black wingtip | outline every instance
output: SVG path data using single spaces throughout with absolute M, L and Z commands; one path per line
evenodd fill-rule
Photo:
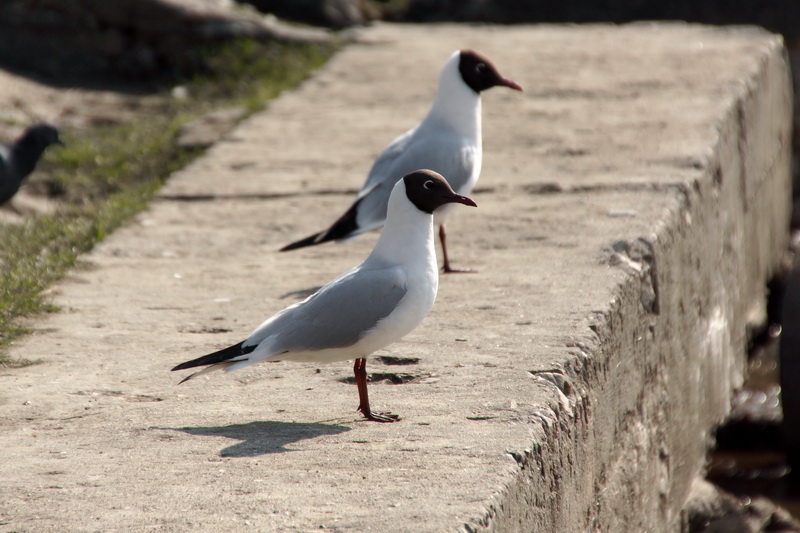
M 244 341 L 237 344 L 212 353 L 180 364 L 170 370 L 174 371 L 203 366 L 221 363 L 229 360 L 249 353 L 253 351 L 257 345 L 252 345 L 242 348 Z
M 293 250 L 313 245 L 318 244 L 317 239 L 321 236 L 323 232 L 320 232 L 285 246 L 278 251 L 284 252 Z
M 324 243 L 334 240 L 340 240 L 357 235 L 359 228 L 357 222 L 357 209 L 362 199 L 358 199 L 329 229 L 290 244 L 280 249 L 281 252 Z

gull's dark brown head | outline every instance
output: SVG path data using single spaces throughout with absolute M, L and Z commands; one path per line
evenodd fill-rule
M 477 93 L 496 86 L 505 86 L 515 90 L 523 91 L 522 87 L 515 82 L 502 76 L 493 64 L 484 56 L 472 50 L 460 50 L 459 69 L 461 76 L 465 83 Z
M 446 180 L 439 174 L 430 170 L 423 169 L 407 174 L 403 179 L 408 199 L 421 211 L 431 214 L 439 207 L 448 203 L 459 203 L 470 206 L 477 207 L 476 203 L 468 197 L 455 193 Z

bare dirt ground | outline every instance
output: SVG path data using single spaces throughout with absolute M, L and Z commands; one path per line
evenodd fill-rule
M 369 30 L 312 79 L 236 129 L 199 160 L 172 178 L 152 207 L 85 257 L 90 264 L 54 289 L 54 300 L 64 311 L 37 322 L 38 333 L 19 341 L 11 353 L 43 363 L 0 373 L 0 531 L 318 531 L 447 531 L 467 523 L 478 529 L 493 505 L 500 509 L 521 468 L 517 462 L 550 431 L 563 432 L 566 447 L 579 413 L 561 389 L 531 373 L 548 372 L 597 348 L 593 330 L 630 274 L 607 263 L 611 243 L 632 240 L 679 216 L 682 201 L 675 185 L 698 175 L 716 135 L 717 118 L 736 93 L 737 80 L 766 50 L 759 32 L 739 34 L 681 26 L 517 28 L 379 25 Z M 484 171 L 475 196 L 479 209 L 455 213 L 448 224 L 452 261 L 479 273 L 444 278 L 432 316 L 406 339 L 377 354 L 420 358 L 418 363 L 398 368 L 371 357 L 368 370 L 399 376 L 404 385 L 371 384 L 372 403 L 402 416 L 400 423 L 384 426 L 360 421 L 348 363 L 325 366 L 279 363 L 177 385 L 171 366 L 241 339 L 263 320 L 361 260 L 375 242 L 372 234 L 347 245 L 323 246 L 285 255 L 274 250 L 325 226 L 346 208 L 374 158 L 388 141 L 421 119 L 430 102 L 440 67 L 453 50 L 467 46 L 488 54 L 503 73 L 527 88 L 523 94 L 495 89 L 484 95 Z M 137 103 L 115 95 L 60 91 L 14 79 L 1 85 L 1 113 L 80 121 L 137 110 Z M 581 486 L 594 476 L 577 464 L 542 465 L 569 471 L 563 487 L 535 494 L 539 503 L 523 510 L 541 524 L 553 513 L 579 517 L 589 503 L 566 499 L 568 482 Z M 642 459 L 661 448 L 651 441 L 641 443 Z M 597 442 L 598 457 L 604 457 L 617 443 Z M 609 365 L 609 372 L 635 371 L 622 363 Z M 618 422 L 613 416 L 593 423 L 610 427 Z M 616 495 L 599 493 L 597 506 Z M 621 391 L 634 381 L 618 380 Z
M 0 140 L 7 142 L 13 141 L 30 124 L 40 121 L 50 122 L 64 128 L 79 129 L 86 126 L 124 123 L 137 116 L 155 111 L 167 96 L 146 95 L 109 89 L 63 88 L 50 85 L 0 69 Z M 44 195 L 33 193 L 31 187 L 24 186 L 13 200 L 14 210 L 7 205 L 0 208 L 0 220 L 11 223 L 23 221 L 26 215 L 52 211 L 57 205 Z M 28 183 L 35 182 L 36 172 L 28 178 Z
M 39 120 L 49 121 L 64 126 L 78 128 L 90 125 L 120 123 L 147 111 L 155 105 L 156 98 L 101 89 L 96 90 L 76 88 L 65 89 L 44 84 L 0 69 L 0 123 L 4 123 L 3 136 L 7 138 L 20 131 L 29 123 Z

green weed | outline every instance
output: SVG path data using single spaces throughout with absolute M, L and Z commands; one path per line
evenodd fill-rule
M 45 175 L 41 182 L 60 202 L 55 214 L 37 216 L 20 225 L 0 224 L 0 321 L 0 349 L 30 331 L 20 319 L 56 311 L 45 295 L 46 289 L 77 265 L 79 257 L 148 205 L 149 200 L 171 174 L 199 155 L 203 150 L 180 149 L 175 143 L 180 127 L 213 109 L 241 105 L 251 112 L 259 110 L 282 91 L 297 85 L 330 57 L 335 50 L 334 46 L 283 44 L 238 40 L 208 50 L 205 55 L 205 69 L 190 80 L 182 80 L 188 97 L 175 100 L 165 88 L 159 113 L 153 113 L 125 123 L 64 132 L 67 146 L 47 152 L 44 163 Z M 0 365 L 19 366 L 32 361 L 12 361 L 0 353 Z

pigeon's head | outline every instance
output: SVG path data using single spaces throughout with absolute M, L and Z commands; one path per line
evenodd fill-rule
M 47 123 L 37 123 L 26 130 L 17 142 L 28 148 L 42 151 L 49 146 L 55 144 L 63 145 L 64 143 L 60 137 L 59 132 L 55 126 Z
M 459 61 L 458 66 L 460 74 L 466 85 L 473 89 L 477 93 L 496 86 L 504 86 L 515 90 L 522 91 L 522 87 L 517 83 L 507 78 L 503 77 L 492 63 L 484 56 L 472 50 L 461 50 L 459 53 Z
M 439 174 L 433 171 L 423 169 L 411 173 L 403 177 L 407 198 L 421 211 L 431 214 L 440 206 L 450 203 L 459 203 L 470 206 L 477 207 L 476 203 L 468 197 L 455 193 L 446 180 Z

